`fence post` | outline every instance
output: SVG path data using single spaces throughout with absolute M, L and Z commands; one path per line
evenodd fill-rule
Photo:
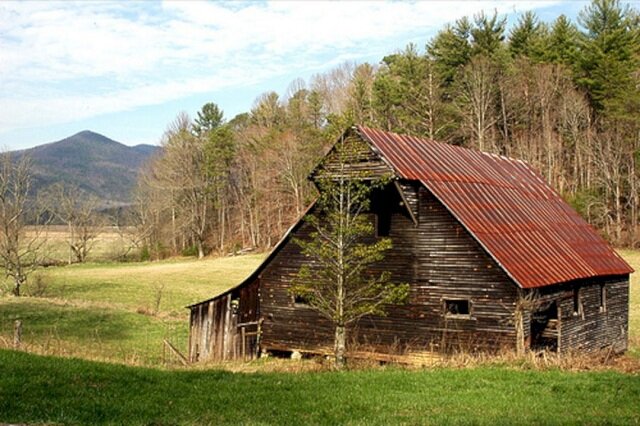
M 20 319 L 16 319 L 14 325 L 14 347 L 15 349 L 19 349 L 21 344 L 22 326 L 22 322 Z

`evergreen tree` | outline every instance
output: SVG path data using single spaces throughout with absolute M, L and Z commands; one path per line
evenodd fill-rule
M 580 63 L 580 84 L 588 90 L 592 105 L 596 112 L 604 114 L 605 116 L 621 118 L 638 109 L 639 95 L 637 82 L 640 48 L 639 29 L 637 21 L 629 6 L 621 6 L 618 0 L 595 0 L 592 4 L 580 13 L 579 20 L 584 29 Z
M 506 18 L 499 19 L 496 11 L 491 17 L 482 12 L 474 16 L 474 25 L 470 31 L 472 38 L 472 53 L 475 55 L 482 54 L 488 57 L 492 57 L 498 54 L 504 48 L 503 43 L 505 38 Z
M 509 48 L 510 52 L 513 57 L 524 56 L 536 60 L 541 59 L 542 53 L 542 40 L 544 39 L 547 27 L 540 23 L 535 13 L 528 11 L 520 16 L 518 23 L 510 32 L 509 41 Z
M 554 22 L 549 33 L 544 39 L 542 53 L 543 60 L 547 62 L 563 64 L 573 68 L 578 56 L 578 43 L 580 35 L 575 25 L 564 15 L 560 15 Z
M 193 129 L 196 134 L 202 135 L 218 127 L 224 123 L 224 112 L 214 103 L 206 103 L 197 114 L 197 118 L 194 120 Z
M 454 26 L 448 25 L 434 37 L 432 41 L 427 44 L 427 54 L 434 62 L 438 73 L 445 87 L 449 86 L 454 82 L 455 78 L 461 67 L 468 63 L 472 55 L 472 51 L 470 42 L 472 25 L 466 17 L 456 21 Z

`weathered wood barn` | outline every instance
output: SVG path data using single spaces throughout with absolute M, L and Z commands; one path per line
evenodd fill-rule
M 610 349 L 620 352 L 627 349 L 629 276 L 633 269 L 528 165 L 521 161 L 428 140 L 357 126 L 343 134 L 344 144 L 354 144 L 356 154 L 349 158 L 348 171 L 367 171 L 370 176 L 394 176 L 386 187 L 372 192 L 371 215 L 378 236 L 390 236 L 394 245 L 377 267 L 391 272 L 393 281 L 410 284 L 410 295 L 407 304 L 389 307 L 387 316 L 366 316 L 348 331 L 352 348 L 379 354 L 406 354 L 442 352 L 454 347 L 472 350 L 496 350 L 500 348 L 544 348 L 560 351 Z M 261 350 L 327 353 L 332 351 L 334 329 L 330 323 L 289 292 L 290 282 L 306 259 L 291 238 L 306 238 L 311 227 L 302 219 L 292 227 L 263 262 L 245 281 L 219 295 L 191 306 L 189 356 L 193 360 L 252 358 Z M 312 175 L 335 168 L 335 156 L 331 150 Z

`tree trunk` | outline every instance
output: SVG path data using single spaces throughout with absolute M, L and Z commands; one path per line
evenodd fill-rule
M 21 296 L 21 287 L 25 280 L 19 275 L 15 277 L 14 282 L 14 287 L 12 291 L 12 294 L 17 297 Z
M 346 364 L 345 354 L 346 352 L 346 331 L 344 325 L 336 325 L 335 334 L 335 342 L 334 353 L 335 357 L 334 361 L 334 365 L 336 369 L 340 370 L 344 368 Z
M 203 259 L 204 257 L 204 250 L 203 243 L 201 239 L 202 238 L 197 238 L 198 260 L 199 259 Z

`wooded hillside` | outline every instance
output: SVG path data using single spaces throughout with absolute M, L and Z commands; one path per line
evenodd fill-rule
M 227 121 L 215 103 L 206 104 L 193 121 L 183 113 L 169 126 L 162 142 L 164 154 L 149 164 L 138 183 L 136 218 L 150 252 L 157 257 L 186 250 L 200 253 L 272 246 L 316 195 L 306 176 L 340 133 L 354 123 L 420 136 L 521 159 L 533 165 L 584 217 L 616 245 L 639 246 L 638 211 L 640 203 L 640 18 L 637 10 L 613 0 L 597 0 L 583 10 L 575 23 L 562 15 L 552 22 L 541 22 L 534 13 L 526 12 L 509 29 L 505 18 L 489 12 L 461 19 L 444 27 L 423 46 L 411 45 L 382 59 L 379 64 L 344 64 L 305 83 L 296 79 L 284 95 L 269 92 L 258 97 L 252 110 Z

